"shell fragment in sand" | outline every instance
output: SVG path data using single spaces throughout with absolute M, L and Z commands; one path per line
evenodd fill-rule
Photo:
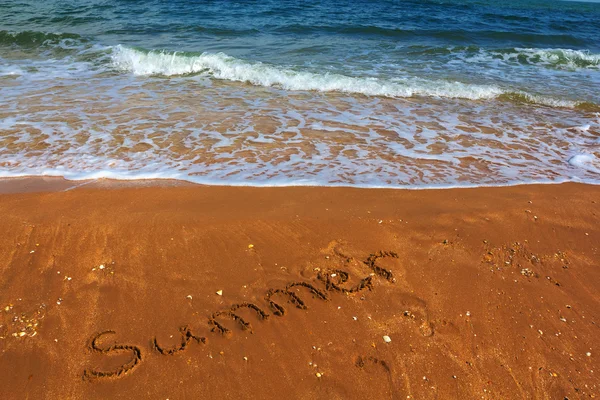
M 391 338 L 388 336 L 387 335 L 383 336 L 383 338 L 384 342 L 389 343 L 391 342 Z
M 216 294 L 220 296 L 224 295 L 223 294 L 223 290 L 218 290 L 217 292 L 216 290 Z

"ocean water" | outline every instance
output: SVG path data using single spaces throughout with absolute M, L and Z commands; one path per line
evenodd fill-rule
M 122 179 L 177 178 L 205 184 L 270 186 L 309 185 L 376 187 L 442 187 L 505 185 L 518 183 L 574 181 L 600 184 L 600 3 L 545 0 L 310 0 L 212 1 L 64 0 L 0 0 L 0 176 L 50 175 L 76 179 L 107 177 Z

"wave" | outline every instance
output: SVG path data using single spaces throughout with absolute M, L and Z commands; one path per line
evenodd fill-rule
M 437 47 L 417 45 L 407 46 L 407 54 L 414 56 L 422 55 L 438 57 L 442 56 L 457 57 L 467 62 L 490 62 L 495 60 L 526 65 L 537 65 L 554 68 L 565 69 L 591 69 L 600 70 L 600 54 L 584 50 L 564 48 L 510 48 L 488 49 L 475 45 L 463 46 L 447 46 Z M 57 33 L 37 31 L 27 31 L 17 32 L 0 30 L 0 47 L 39 48 L 78 49 L 84 44 L 89 44 L 89 40 L 80 35 L 72 33 Z M 328 29 L 336 33 L 357 33 L 400 34 L 412 32 L 399 29 L 393 29 L 370 26 L 339 27 L 329 26 L 307 27 L 300 25 L 292 25 L 281 28 L 290 31 L 299 30 L 306 31 Z M 197 33 L 220 36 L 228 36 L 251 35 L 260 32 L 255 29 L 228 29 L 215 27 L 170 25 L 159 32 L 178 31 L 184 28 Z M 121 30 L 110 30 L 105 33 L 116 34 L 136 33 L 141 34 L 156 32 L 158 28 L 139 28 L 129 27 Z M 177 53 L 179 57 L 186 53 Z M 428 32 L 435 36 L 436 32 Z M 174 54 L 165 51 L 164 54 Z
M 409 54 L 415 56 L 423 55 L 432 56 L 456 56 L 468 62 L 492 62 L 495 60 L 526 65 L 537 65 L 545 67 L 574 70 L 579 69 L 600 69 L 600 54 L 592 53 L 588 50 L 581 50 L 557 48 L 516 48 L 494 49 L 485 49 L 474 45 L 468 46 L 435 47 L 427 46 L 413 45 L 407 48 Z
M 33 31 L 14 32 L 2 30 L 0 33 L 0 46 L 17 46 L 23 48 L 33 48 L 51 46 L 67 47 L 74 43 L 80 43 L 85 41 L 85 39 L 79 35 L 70 33 L 52 33 Z
M 581 111 L 592 112 L 600 112 L 600 105 L 590 102 L 575 101 L 562 99 L 557 99 L 550 97 L 528 93 L 523 91 L 507 91 L 498 96 L 498 100 L 509 101 L 515 103 L 536 104 L 550 107 L 569 108 L 577 109 Z
M 221 53 L 209 53 L 195 54 L 160 51 L 147 51 L 118 45 L 112 49 L 112 60 L 114 68 L 142 76 L 175 76 L 195 74 L 203 74 L 217 79 L 249 83 L 260 86 L 281 88 L 285 90 L 304 91 L 337 92 L 396 98 L 419 96 L 475 100 L 496 99 L 539 104 L 554 107 L 576 108 L 582 103 L 566 100 L 561 100 L 514 90 L 504 89 L 494 85 L 469 84 L 456 81 L 430 80 L 421 78 L 403 78 L 383 79 L 371 77 L 355 77 L 332 73 L 318 73 L 298 70 L 257 62 L 249 62 Z
M 516 49 L 498 50 L 488 52 L 493 56 L 500 56 L 506 61 L 512 61 L 524 64 L 540 64 L 554 67 L 572 69 L 600 69 L 600 54 L 595 54 L 585 50 L 561 49 L 545 49 L 523 48 L 514 48 Z
M 248 83 L 268 87 L 277 87 L 287 90 L 354 93 L 372 96 L 398 97 L 429 96 L 452 98 L 463 98 L 472 100 L 493 98 L 502 94 L 502 90 L 494 86 L 466 84 L 461 82 L 431 81 L 420 79 L 403 79 L 387 80 L 375 78 L 352 77 L 333 73 L 316 73 L 290 69 L 258 62 L 252 63 L 235 58 L 222 53 L 203 53 L 199 55 L 138 50 L 119 45 L 112 49 L 113 65 L 118 69 L 140 75 L 154 75 L 171 76 L 191 74 L 205 74 L 218 79 Z

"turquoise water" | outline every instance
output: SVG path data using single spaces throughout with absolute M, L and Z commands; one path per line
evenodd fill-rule
M 212 184 L 277 185 L 334 185 L 396 187 L 469 186 L 568 181 L 600 182 L 600 4 L 591 2 L 543 1 L 248 1 L 244 2 L 194 1 L 0 1 L 0 176 L 57 175 L 73 179 L 112 177 L 123 179 L 174 178 Z

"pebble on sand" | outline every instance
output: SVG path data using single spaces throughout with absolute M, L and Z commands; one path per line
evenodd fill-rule
M 222 296 L 223 292 L 223 290 L 218 290 L 216 293 L 217 295 Z
M 383 337 L 384 342 L 389 343 L 391 342 L 391 338 L 389 336 L 385 335 Z

